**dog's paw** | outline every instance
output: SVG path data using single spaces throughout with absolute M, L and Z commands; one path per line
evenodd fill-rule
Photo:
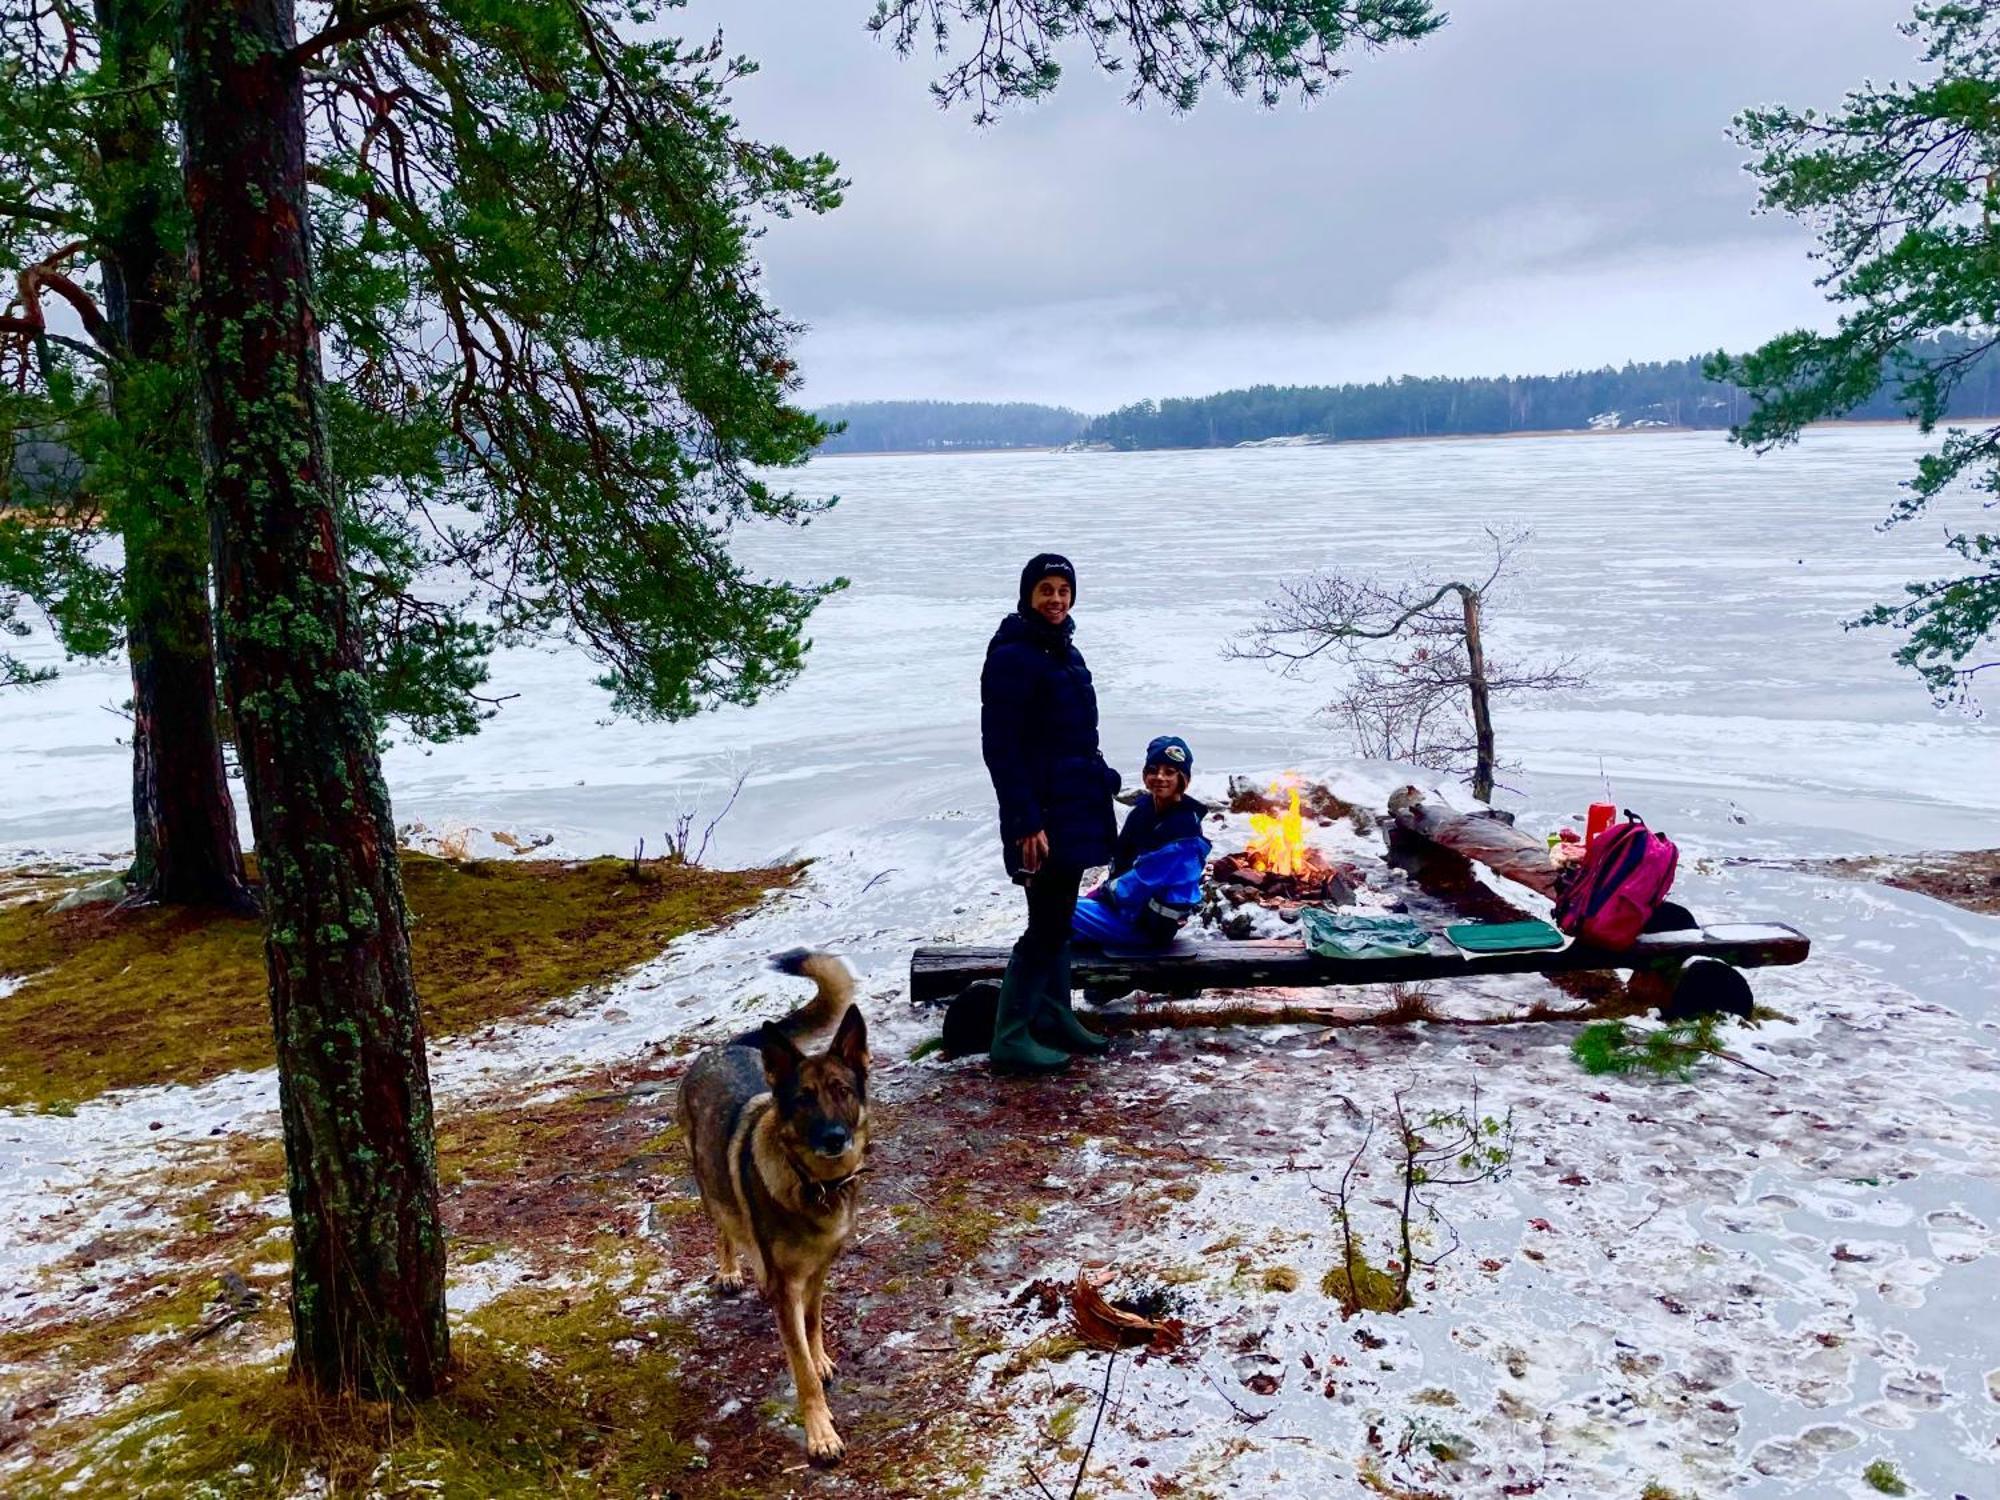
M 837 1365 L 831 1356 L 822 1352 L 814 1357 L 813 1362 L 815 1370 L 822 1380 L 831 1379 L 837 1372 Z
M 829 1465 L 837 1463 L 844 1454 L 845 1446 L 828 1417 L 813 1414 L 806 1419 L 806 1443 L 809 1457 L 814 1464 Z
M 713 1279 L 717 1294 L 725 1298 L 738 1296 L 743 1293 L 746 1287 L 746 1280 L 741 1274 L 729 1275 L 717 1274 Z

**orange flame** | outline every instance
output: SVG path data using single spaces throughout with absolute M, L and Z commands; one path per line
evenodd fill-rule
M 1312 852 L 1306 843 L 1298 787 L 1294 785 L 1290 788 L 1288 809 L 1278 815 L 1250 813 L 1251 834 L 1246 851 L 1252 866 L 1278 875 L 1295 876 L 1305 874 L 1313 862 Z

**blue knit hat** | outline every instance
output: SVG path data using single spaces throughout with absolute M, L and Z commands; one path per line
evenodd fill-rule
M 1177 736 L 1167 735 L 1154 738 L 1147 746 L 1143 765 L 1146 770 L 1158 765 L 1164 765 L 1181 773 L 1184 778 L 1191 776 L 1194 763 L 1191 750 L 1184 739 Z

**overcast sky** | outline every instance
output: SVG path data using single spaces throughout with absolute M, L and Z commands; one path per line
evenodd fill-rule
M 932 57 L 901 59 L 864 29 L 869 0 L 697 0 L 683 15 L 691 32 L 720 22 L 728 45 L 763 64 L 735 97 L 747 128 L 765 138 L 834 155 L 854 185 L 833 215 L 776 224 L 761 244 L 773 299 L 812 328 L 801 346 L 808 404 L 893 397 L 1044 400 L 1096 411 L 1146 396 L 1186 395 L 1255 382 L 1318 383 L 1412 374 L 1528 373 L 1745 346 L 1783 328 L 1826 321 L 1805 234 L 1788 220 L 1753 217 L 1754 188 L 1725 132 L 1732 114 L 1753 102 L 1830 106 L 1855 82 L 1911 76 L 1915 52 L 1895 28 L 1908 7 L 1874 0 L 1694 0 L 1645 6 L 1600 0 L 1468 0 L 1430 42 L 1355 59 L 1352 74 L 1313 106 L 1266 110 L 1217 92 L 1187 116 L 1123 105 L 1119 86 L 1076 54 L 1055 97 L 975 129 L 966 110 L 938 111 L 926 88 L 941 68 Z

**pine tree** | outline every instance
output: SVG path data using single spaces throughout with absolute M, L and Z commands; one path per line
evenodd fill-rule
M 1985 357 L 2000 338 L 2000 0 L 1919 4 L 1904 32 L 1921 40 L 1935 76 L 1921 83 L 1861 86 L 1828 116 L 1781 107 L 1745 111 L 1736 121 L 1737 140 L 1757 154 L 1748 167 L 1761 182 L 1761 206 L 1805 219 L 1819 234 L 1828 297 L 1842 308 L 1835 333 L 1794 330 L 1741 357 L 1715 356 L 1709 371 L 1744 386 L 1753 409 L 1734 431 L 1738 442 L 1759 449 L 1795 441 L 1810 422 L 1847 414 L 1889 391 L 1929 434 L 1970 385 L 1987 401 L 1993 366 Z M 1947 520 L 1943 543 L 1959 562 L 1947 575 L 1907 585 L 1900 601 L 1878 605 L 1850 624 L 1893 627 L 1906 634 L 1894 657 L 1918 673 L 1941 702 L 1969 697 L 1978 674 L 2000 668 L 2000 660 L 1978 658 L 2000 628 L 2000 532 Z M 2000 425 L 1978 430 L 1953 428 L 1919 464 L 1888 514 L 1891 525 L 1915 519 L 1952 494 L 2000 495 Z
M 181 0 L 175 52 L 189 236 L 189 318 L 217 583 L 220 655 L 259 851 L 293 1239 L 293 1371 L 321 1390 L 427 1397 L 443 1381 L 448 1355 L 431 1099 L 389 800 L 383 783 L 326 442 L 310 265 L 302 63 L 289 0 Z
M 830 161 L 746 140 L 727 111 L 727 90 L 750 69 L 719 46 L 624 40 L 637 13 L 585 4 L 554 11 L 525 0 L 455 0 L 395 8 L 394 25 L 347 28 L 304 71 L 316 314 L 329 339 L 326 420 L 373 711 L 428 739 L 470 733 L 487 713 L 485 656 L 497 642 L 559 634 L 583 642 L 621 710 L 677 718 L 718 702 L 750 702 L 800 669 L 807 615 L 840 580 L 800 585 L 749 577 L 727 552 L 731 526 L 746 517 L 800 524 L 819 510 L 762 477 L 805 459 L 826 429 L 790 404 L 794 327 L 763 302 L 751 249 L 766 220 L 833 207 L 842 186 Z M 217 829 L 230 814 L 212 711 L 201 704 L 208 590 L 205 526 L 186 489 L 196 470 L 183 346 L 169 336 L 136 361 L 119 331 L 119 288 L 142 287 L 130 308 L 169 333 L 183 315 L 176 273 L 187 216 L 173 169 L 175 94 L 160 33 L 166 11 L 107 3 L 97 14 L 0 0 L 0 265 L 22 270 L 25 297 L 0 320 L 0 425 L 10 449 L 55 447 L 74 462 L 57 483 L 0 467 L 0 620 L 38 606 L 68 651 L 90 656 L 128 645 L 134 660 L 136 874 L 151 873 L 161 820 Z M 348 13 L 313 6 L 307 19 L 338 29 Z M 107 532 L 122 542 L 122 569 L 94 544 Z M 50 308 L 82 325 L 81 338 L 50 327 Z M 0 683 L 28 679 L 20 663 L 0 659 Z M 154 880 L 151 895 L 178 900 L 178 882 Z M 123 158 L 96 148 L 113 135 L 127 142 Z

